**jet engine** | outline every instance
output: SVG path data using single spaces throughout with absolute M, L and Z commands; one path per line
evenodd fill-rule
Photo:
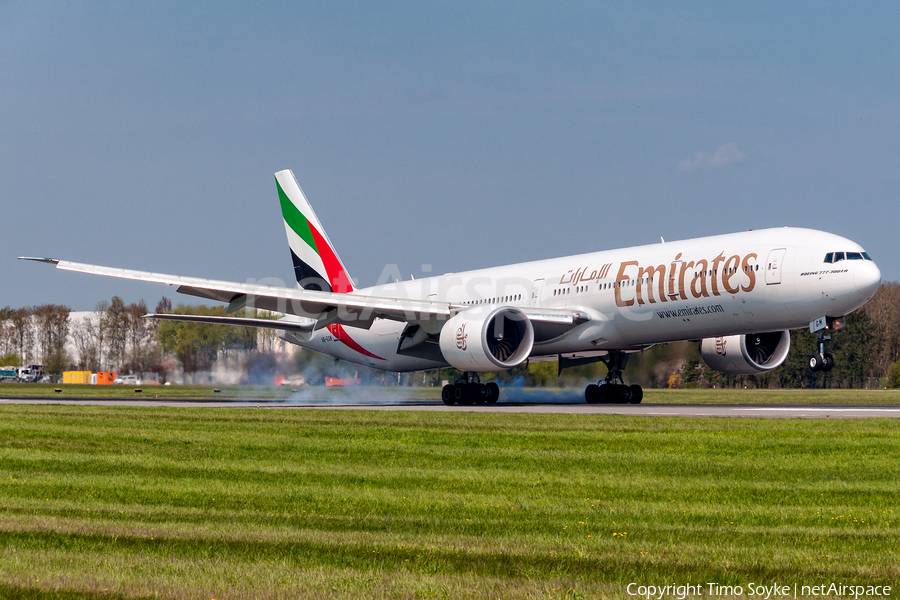
M 757 374 L 774 369 L 781 365 L 787 357 L 790 347 L 790 335 L 788 330 L 783 331 L 702 339 L 700 346 L 701 355 L 706 364 L 714 370 L 728 374 Z
M 447 321 L 441 329 L 439 342 L 441 351 L 446 361 L 453 367 L 463 371 L 490 372 L 504 371 L 516 366 L 526 360 L 530 354 L 534 343 L 534 332 L 531 322 L 523 312 L 516 308 L 507 306 L 494 308 L 484 307 L 471 308 L 459 313 Z

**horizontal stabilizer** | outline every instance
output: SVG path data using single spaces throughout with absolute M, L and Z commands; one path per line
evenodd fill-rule
M 172 320 L 241 326 L 296 331 L 311 330 L 316 322 L 310 319 L 305 322 L 296 322 L 281 320 L 219 316 L 195 315 L 169 314 L 148 314 L 143 317 L 164 320 Z

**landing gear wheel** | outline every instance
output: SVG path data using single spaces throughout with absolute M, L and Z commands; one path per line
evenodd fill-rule
M 485 385 L 485 389 L 487 393 L 487 403 L 491 404 L 495 404 L 498 400 L 500 395 L 500 389 L 498 384 L 494 382 L 490 382 Z
M 588 404 L 593 404 L 598 402 L 598 388 L 600 387 L 595 384 L 589 384 L 585 390 L 585 399 Z
M 467 386 L 467 391 L 472 402 L 477 405 L 483 405 L 486 401 L 486 391 L 484 386 L 478 383 L 469 383 Z
M 455 385 L 445 385 L 442 389 L 441 398 L 444 404 L 451 406 L 455 404 Z
M 631 398 L 629 403 L 634 404 L 640 404 L 642 400 L 643 395 L 643 391 L 641 386 L 634 384 L 629 387 L 631 394 Z
M 616 385 L 616 403 L 627 404 L 631 402 L 632 394 L 631 389 L 624 385 Z
M 599 385 L 596 392 L 595 397 L 597 403 L 606 403 L 610 401 L 610 396 L 609 391 L 610 385 Z
M 823 369 L 825 365 L 825 359 L 821 355 L 817 353 L 810 357 L 809 362 L 809 369 L 815 372 L 819 371 Z
M 466 404 L 466 396 L 465 391 L 462 385 L 453 385 L 452 397 L 455 403 Z
M 823 355 L 824 360 L 824 364 L 822 370 L 826 372 L 831 371 L 834 366 L 834 361 L 833 356 L 827 353 Z

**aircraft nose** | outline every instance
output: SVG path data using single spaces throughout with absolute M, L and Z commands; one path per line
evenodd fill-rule
M 881 272 L 873 260 L 857 263 L 854 275 L 855 286 L 860 293 L 868 298 L 872 297 L 880 285 L 881 281 Z

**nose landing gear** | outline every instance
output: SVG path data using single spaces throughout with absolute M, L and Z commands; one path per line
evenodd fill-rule
M 844 317 L 822 317 L 810 323 L 810 330 L 817 334 L 817 342 L 818 352 L 809 358 L 809 368 L 815 372 L 821 371 L 826 372 L 831 371 L 834 365 L 834 360 L 831 354 L 825 352 L 825 343 L 831 341 L 830 331 L 837 331 L 844 327 L 846 322 Z
M 813 371 L 822 371 L 827 372 L 833 369 L 834 363 L 832 355 L 828 353 L 825 353 L 820 350 L 820 352 L 818 352 L 809 358 L 809 368 Z
M 622 376 L 622 371 L 625 367 L 628 359 L 628 354 L 618 351 L 610 351 L 607 357 L 599 359 L 607 366 L 608 372 L 605 379 L 595 384 L 589 384 L 585 390 L 585 398 L 588 404 L 601 403 L 638 404 L 642 401 L 643 393 L 642 386 L 636 385 L 625 386 Z

